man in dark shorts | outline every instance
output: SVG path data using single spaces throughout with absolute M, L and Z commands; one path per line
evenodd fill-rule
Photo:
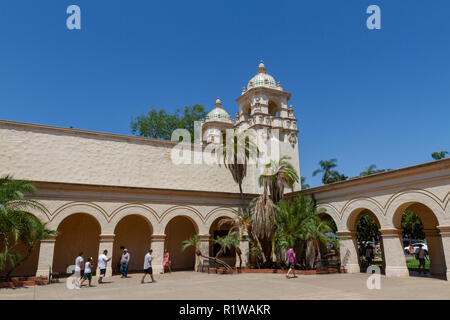
M 149 274 L 152 280 L 151 282 L 153 282 L 154 281 L 152 269 L 152 263 L 151 263 L 153 258 L 152 257 L 152 249 L 149 249 L 148 253 L 145 255 L 144 260 L 144 273 L 141 282 L 143 285 L 144 281 L 144 280 L 147 274 Z
M 98 281 L 99 284 L 103 283 L 103 278 L 105 277 L 106 273 L 107 266 L 107 262 L 111 260 L 112 259 L 107 257 L 108 252 L 109 251 L 105 249 L 103 252 L 103 254 L 99 255 L 98 260 L 98 266 L 100 270 L 100 273 Z

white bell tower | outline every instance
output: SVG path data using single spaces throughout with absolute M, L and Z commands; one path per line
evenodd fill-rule
M 294 115 L 293 106 L 288 104 L 291 94 L 283 90 L 280 82 L 276 83 L 274 78 L 266 72 L 266 68 L 262 61 L 261 61 L 257 69 L 258 73 L 248 82 L 247 88 L 243 88 L 241 96 L 236 101 L 239 106 L 239 112 L 236 117 L 235 127 L 242 130 L 253 129 L 260 135 L 269 139 L 279 139 L 278 149 L 274 152 L 270 152 L 273 160 L 279 160 L 276 156 L 289 156 L 292 164 L 300 177 L 300 167 L 299 160 L 297 120 Z M 296 191 L 301 189 L 301 183 L 300 182 L 294 186 Z M 262 168 L 258 174 L 260 174 L 264 168 Z

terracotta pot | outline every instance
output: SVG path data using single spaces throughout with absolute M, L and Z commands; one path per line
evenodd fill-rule
M 15 286 L 13 282 L 0 282 L 0 288 L 14 288 Z

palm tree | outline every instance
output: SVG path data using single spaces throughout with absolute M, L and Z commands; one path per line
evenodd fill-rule
M 239 186 L 240 195 L 244 206 L 245 206 L 245 197 L 242 188 L 242 184 L 247 172 L 248 161 L 251 155 L 256 155 L 257 148 L 253 141 L 246 136 L 244 132 L 240 132 L 235 129 L 233 137 L 230 145 L 226 138 L 226 133 L 223 134 L 222 145 L 219 150 L 225 166 L 230 172 L 234 180 Z
M 360 175 L 361 176 L 367 176 L 378 172 L 378 170 L 375 170 L 376 166 L 377 165 L 372 164 L 368 167 L 366 167 L 365 171 L 361 172 Z
M 252 237 L 255 241 L 260 252 L 264 264 L 267 260 L 263 248 L 261 244 L 261 240 L 269 241 L 272 239 L 274 228 L 273 230 L 273 225 L 275 218 L 274 204 L 271 198 L 268 194 L 268 179 L 264 179 L 264 190 L 263 194 L 253 199 L 251 203 L 252 217 L 252 223 L 251 227 Z
M 230 245 L 235 248 L 237 254 L 239 259 L 239 269 L 241 269 L 242 265 L 242 252 L 240 248 L 240 243 L 242 238 L 239 234 L 233 233 L 235 234 L 229 234 L 230 237 L 229 240 Z
M 337 167 L 337 159 L 333 158 L 334 159 L 326 160 L 321 160 L 320 159 L 319 164 L 321 168 L 316 170 L 313 172 L 313 176 L 317 175 L 319 173 L 323 173 L 322 179 L 322 183 L 325 184 L 329 183 L 329 179 L 333 177 L 334 176 L 338 175 L 338 172 L 332 169 Z
M 286 249 L 290 247 L 296 248 L 302 252 L 306 252 L 306 260 L 311 262 L 310 264 L 312 267 L 317 255 L 320 259 L 320 242 L 325 243 L 327 242 L 326 232 L 332 231 L 328 223 L 320 221 L 319 214 L 322 210 L 317 209 L 314 199 L 308 196 L 299 195 L 290 202 L 282 201 L 275 207 L 276 212 L 275 229 L 276 229 L 274 237 L 275 246 L 279 249 Z
M 288 160 L 292 158 L 286 156 L 282 156 L 277 163 L 277 161 L 271 160 L 266 166 L 265 172 L 259 177 L 259 183 L 261 187 L 267 183 L 271 198 L 274 203 L 278 203 L 283 197 L 284 193 L 284 185 L 287 184 L 294 192 L 294 184 L 299 181 L 299 177 L 295 169 L 292 164 Z
M 235 248 L 238 255 L 240 261 L 239 268 L 243 267 L 242 266 L 242 252 L 240 248 L 240 244 L 241 240 L 247 237 L 247 235 L 251 234 L 252 214 L 251 210 L 247 209 L 240 209 L 236 210 L 232 209 L 235 215 L 234 217 L 227 217 L 220 220 L 218 224 L 219 229 L 223 225 L 231 225 L 228 234 L 233 236 L 230 240 Z
M 218 223 L 219 229 L 223 225 L 230 225 L 229 233 L 232 234 L 236 233 L 240 235 L 241 238 L 245 236 L 245 234 L 252 234 L 250 229 L 252 224 L 252 214 L 251 210 L 247 209 L 239 209 L 237 210 L 233 209 L 234 217 L 226 217 L 221 219 Z
M 332 230 L 328 223 L 320 220 L 320 218 L 316 215 L 313 219 L 309 220 L 309 223 L 306 229 L 307 231 L 305 237 L 310 245 L 311 244 L 315 251 L 314 256 L 314 261 L 316 261 L 316 258 L 321 259 L 320 247 L 320 243 L 327 244 L 328 240 L 327 233 L 332 231 Z
M 7 270 L 7 282 L 13 271 L 25 261 L 29 258 L 35 246 L 42 240 L 56 234 L 56 232 L 47 228 L 47 224 L 41 221 L 28 213 L 30 210 L 46 211 L 45 207 L 37 201 L 27 198 L 25 194 L 31 194 L 35 191 L 35 187 L 31 182 L 20 180 L 15 180 L 10 176 L 5 176 L 0 179 L 0 242 L 2 246 L 0 249 L 0 270 Z M 20 241 L 26 246 L 27 250 L 26 255 L 23 257 L 16 251 Z
M 183 251 L 190 247 L 193 247 L 195 252 L 196 257 L 196 261 L 197 261 L 195 269 L 198 271 L 200 261 L 200 257 L 206 258 L 210 258 L 202 255 L 200 248 L 200 240 L 198 234 L 195 234 L 188 239 L 183 241 L 181 249 Z
M 328 179 L 327 184 L 332 183 L 347 180 L 348 178 L 348 176 L 346 176 L 337 172 L 336 172 Z
M 301 189 L 306 189 L 310 188 L 310 185 L 305 183 L 306 179 L 305 177 L 301 177 Z
M 446 158 L 446 154 L 450 153 L 447 151 L 440 151 L 438 152 L 433 152 L 431 155 L 434 160 L 438 160 Z
M 220 247 L 220 248 L 215 257 L 216 259 L 221 257 L 226 251 L 231 249 L 233 246 L 234 240 L 233 242 L 233 237 L 231 234 L 227 234 L 226 236 L 221 237 L 217 237 L 214 241 L 214 243 L 218 244 Z
M 26 248 L 26 254 L 10 268 L 6 275 L 6 281 L 9 281 L 10 278 L 14 270 L 15 270 L 27 260 L 31 255 L 35 247 L 39 244 L 40 240 L 47 239 L 51 237 L 55 236 L 59 233 L 57 231 L 49 229 L 47 223 L 43 222 L 39 219 L 33 216 L 28 215 L 26 223 L 22 226 L 25 228 L 23 228 L 19 238 Z
M 223 261 L 215 257 L 204 256 L 201 251 L 200 248 L 200 242 L 199 235 L 195 234 L 188 239 L 183 241 L 181 249 L 183 251 L 190 247 L 193 247 L 195 251 L 196 259 L 196 263 L 195 270 L 197 271 L 199 270 L 200 262 L 200 257 L 209 259 L 223 266 L 228 269 L 232 269 L 230 266 Z

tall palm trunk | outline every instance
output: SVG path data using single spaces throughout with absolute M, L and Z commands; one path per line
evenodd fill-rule
M 242 252 L 240 248 L 241 247 L 235 247 L 236 253 L 238 255 L 239 259 L 239 269 L 243 268 L 242 267 Z
M 259 239 L 253 231 L 252 229 L 252 235 L 256 242 L 258 249 L 259 247 L 260 252 L 263 262 L 264 265 L 267 261 L 261 244 Z
M 244 209 L 246 205 L 245 204 L 246 200 L 245 202 L 245 196 L 243 192 L 242 185 L 242 181 L 239 182 L 240 197 L 241 195 L 242 205 Z
M 308 240 L 306 246 L 306 263 L 309 268 L 313 268 L 314 266 L 315 256 L 315 252 L 313 240 Z
M 220 249 L 217 253 L 215 257 L 217 259 L 221 257 L 223 253 L 223 248 L 220 248 Z

